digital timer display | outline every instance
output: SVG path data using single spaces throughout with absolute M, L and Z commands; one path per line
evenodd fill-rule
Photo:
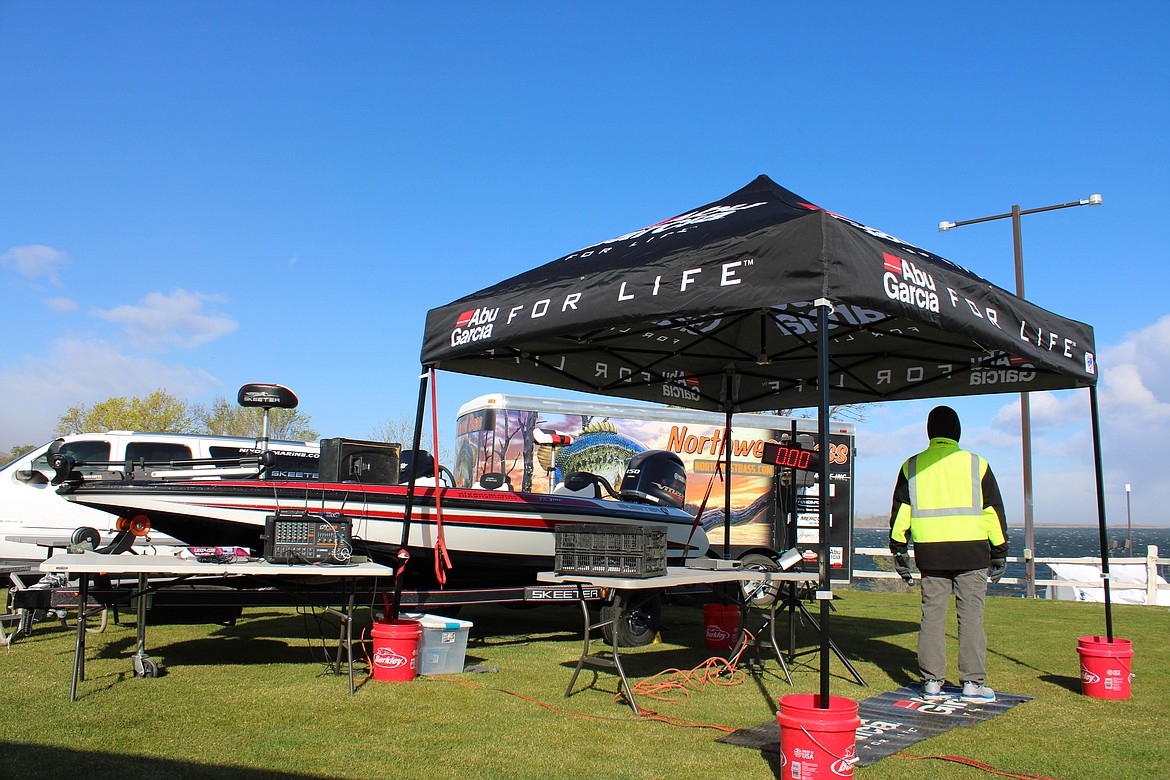
M 803 448 L 795 444 L 782 444 L 774 442 L 765 442 L 760 462 L 770 465 L 808 471 L 818 470 L 820 466 L 820 460 L 819 455 L 816 451 Z

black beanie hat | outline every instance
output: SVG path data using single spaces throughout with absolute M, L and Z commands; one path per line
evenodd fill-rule
M 957 442 L 960 438 L 961 430 L 960 422 L 957 413 L 951 408 L 947 406 L 938 406 L 929 413 L 927 424 L 927 432 L 929 438 L 943 437 L 951 439 Z

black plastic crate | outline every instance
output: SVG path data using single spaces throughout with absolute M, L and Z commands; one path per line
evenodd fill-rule
M 555 571 L 560 574 L 590 574 L 642 578 L 664 575 L 667 570 L 667 527 L 660 525 L 588 524 L 561 524 L 555 528 L 556 547 Z

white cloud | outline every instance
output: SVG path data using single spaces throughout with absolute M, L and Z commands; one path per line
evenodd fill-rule
M 1106 399 L 1111 407 L 1124 412 L 1122 423 L 1146 425 L 1155 420 L 1165 423 L 1170 420 L 1170 314 L 1143 330 L 1127 334 L 1125 341 L 1102 352 L 1098 361 L 1101 368 L 1101 393 L 1103 405 Z
M 1127 334 L 1120 344 L 1100 346 L 1098 365 L 1101 372 L 1097 391 L 1107 519 L 1112 529 L 1126 523 L 1125 483 L 1133 484 L 1132 508 L 1134 523 L 1170 524 L 1170 480 L 1165 479 L 1165 464 L 1170 462 L 1170 315 L 1144 328 Z M 1030 396 L 1035 517 L 1038 522 L 1096 523 L 1097 495 L 1090 396 L 1087 390 L 1035 393 Z M 1003 396 L 1003 404 L 990 423 L 977 433 L 987 451 L 972 446 L 993 463 L 1014 523 L 1022 519 L 1022 488 L 1018 396 Z
M 1165 477 L 1166 464 L 1170 462 L 1170 315 L 1127 335 L 1118 345 L 1100 344 L 1098 396 L 1106 510 L 1111 535 L 1127 521 L 1124 484 L 1132 484 L 1132 515 L 1134 524 L 1170 524 L 1170 480 Z M 1034 519 L 1039 523 L 1095 524 L 1098 517 L 1090 393 L 1083 390 L 1032 393 L 1030 397 Z M 856 477 L 856 506 L 858 513 L 886 512 L 898 463 L 925 445 L 925 416 L 933 402 L 918 406 L 878 405 L 869 422 L 858 425 L 859 454 Z M 1022 467 L 1019 395 L 1008 394 L 979 398 L 953 398 L 946 402 L 957 409 L 963 422 L 962 445 L 986 457 L 995 471 L 1012 525 L 1023 521 Z
M 148 293 L 137 305 L 123 305 L 107 310 L 95 309 L 91 312 L 98 317 L 121 325 L 129 344 L 152 351 L 160 351 L 171 347 L 192 348 L 207 343 L 236 330 L 238 323 L 227 314 L 205 310 L 209 305 L 225 302 L 223 297 L 176 289 L 168 295 L 157 292 Z
M 64 252 L 42 245 L 24 245 L 12 248 L 0 255 L 0 266 L 10 268 L 22 275 L 29 278 L 43 277 L 55 284 L 60 284 L 57 274 L 59 268 L 69 263 L 69 256 Z
M 127 355 L 108 342 L 94 340 L 60 340 L 53 343 L 49 354 L 44 357 L 26 357 L 20 364 L 0 369 L 0 396 L 5 402 L 0 405 L 0 449 L 17 444 L 40 443 L 49 439 L 58 419 L 69 406 L 100 401 L 113 396 L 141 396 L 161 387 L 180 397 L 198 397 L 219 386 L 219 382 L 205 371 Z
M 61 313 L 67 313 L 75 311 L 79 308 L 79 304 L 75 301 L 69 298 L 63 297 L 53 297 L 45 300 L 44 303 L 48 309 Z

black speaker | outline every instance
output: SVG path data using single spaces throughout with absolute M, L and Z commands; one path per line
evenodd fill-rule
M 332 438 L 321 440 L 319 473 L 321 482 L 358 482 L 363 484 L 398 485 L 400 450 L 401 444 Z

